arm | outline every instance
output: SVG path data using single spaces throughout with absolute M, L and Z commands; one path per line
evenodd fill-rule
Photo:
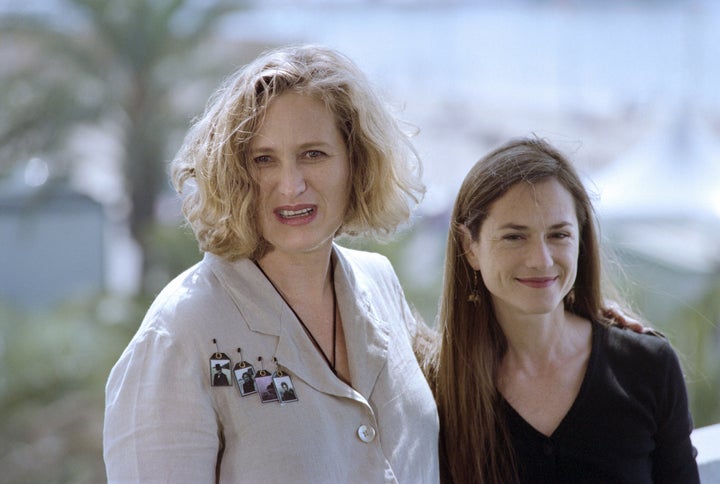
M 665 354 L 666 367 L 657 369 L 664 372 L 665 376 L 660 392 L 661 398 L 658 404 L 656 447 L 652 455 L 653 463 L 653 482 L 682 483 L 699 483 L 699 477 L 697 465 L 695 458 L 696 452 L 691 443 L 690 434 L 692 430 L 692 419 L 689 411 L 687 395 L 684 379 L 677 357 L 668 343 L 662 347 Z
M 214 482 L 220 444 L 219 431 L 210 400 L 210 394 L 202 377 L 209 378 L 209 370 L 198 366 L 202 363 L 194 360 L 166 332 L 147 330 L 143 335 L 133 340 L 111 372 L 106 389 L 106 404 L 104 434 L 104 453 L 108 482 Z

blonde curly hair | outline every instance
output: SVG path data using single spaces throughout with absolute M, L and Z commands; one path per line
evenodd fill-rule
M 200 249 L 233 260 L 240 258 L 261 258 L 269 248 L 261 233 L 257 213 L 258 185 L 254 178 L 249 153 L 251 143 L 261 124 L 269 103 L 284 92 L 292 92 L 313 96 L 321 100 L 335 117 L 338 128 L 345 141 L 351 167 L 349 207 L 338 235 L 368 236 L 380 239 L 386 238 L 408 219 L 424 194 L 420 160 L 407 135 L 374 91 L 365 76 L 350 59 L 335 50 L 320 46 L 304 45 L 287 47 L 269 51 L 228 77 L 211 98 L 203 115 L 193 124 L 171 166 L 171 175 L 174 187 L 183 197 L 183 212 L 197 239 Z

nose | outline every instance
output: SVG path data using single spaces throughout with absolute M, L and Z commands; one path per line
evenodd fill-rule
M 289 197 L 294 197 L 303 193 L 307 187 L 302 169 L 295 163 L 286 163 L 281 166 L 279 177 L 279 190 L 282 195 Z
M 553 264 L 553 260 L 550 248 L 545 240 L 541 238 L 538 238 L 531 241 L 531 242 L 528 246 L 527 262 L 528 267 L 542 269 L 550 268 Z

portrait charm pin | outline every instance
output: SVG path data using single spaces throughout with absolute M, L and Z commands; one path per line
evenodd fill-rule
M 217 343 L 216 339 L 212 339 L 216 347 L 216 352 L 212 354 L 209 360 L 210 368 L 210 376 L 211 386 L 216 387 L 225 387 L 232 386 L 231 374 L 230 369 L 231 360 L 226 354 L 221 352 Z
M 272 381 L 277 395 L 281 404 L 298 401 L 295 389 L 290 375 L 284 372 L 278 363 L 276 358 L 274 358 L 276 369 L 272 376 Z
M 258 357 L 261 368 L 255 375 L 255 385 L 260 397 L 262 403 L 269 403 L 278 401 L 277 393 L 273 383 L 273 378 L 272 374 L 265 370 L 262 361 L 262 357 Z
M 257 389 L 255 385 L 255 374 L 254 367 L 248 362 L 242 359 L 242 353 L 241 348 L 236 349 L 240 355 L 240 361 L 234 365 L 233 371 L 240 393 L 242 397 L 252 394 L 257 393 Z

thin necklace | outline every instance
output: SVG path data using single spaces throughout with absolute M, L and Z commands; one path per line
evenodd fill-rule
M 334 283 L 334 262 L 331 257 L 331 282 L 333 298 L 333 334 L 332 357 L 332 362 L 327 356 L 318 342 L 289 302 L 262 268 L 257 260 L 253 261 L 258 268 L 270 283 L 293 313 L 316 348 L 320 353 L 333 373 L 337 376 L 336 365 L 336 348 L 337 326 L 337 301 Z

